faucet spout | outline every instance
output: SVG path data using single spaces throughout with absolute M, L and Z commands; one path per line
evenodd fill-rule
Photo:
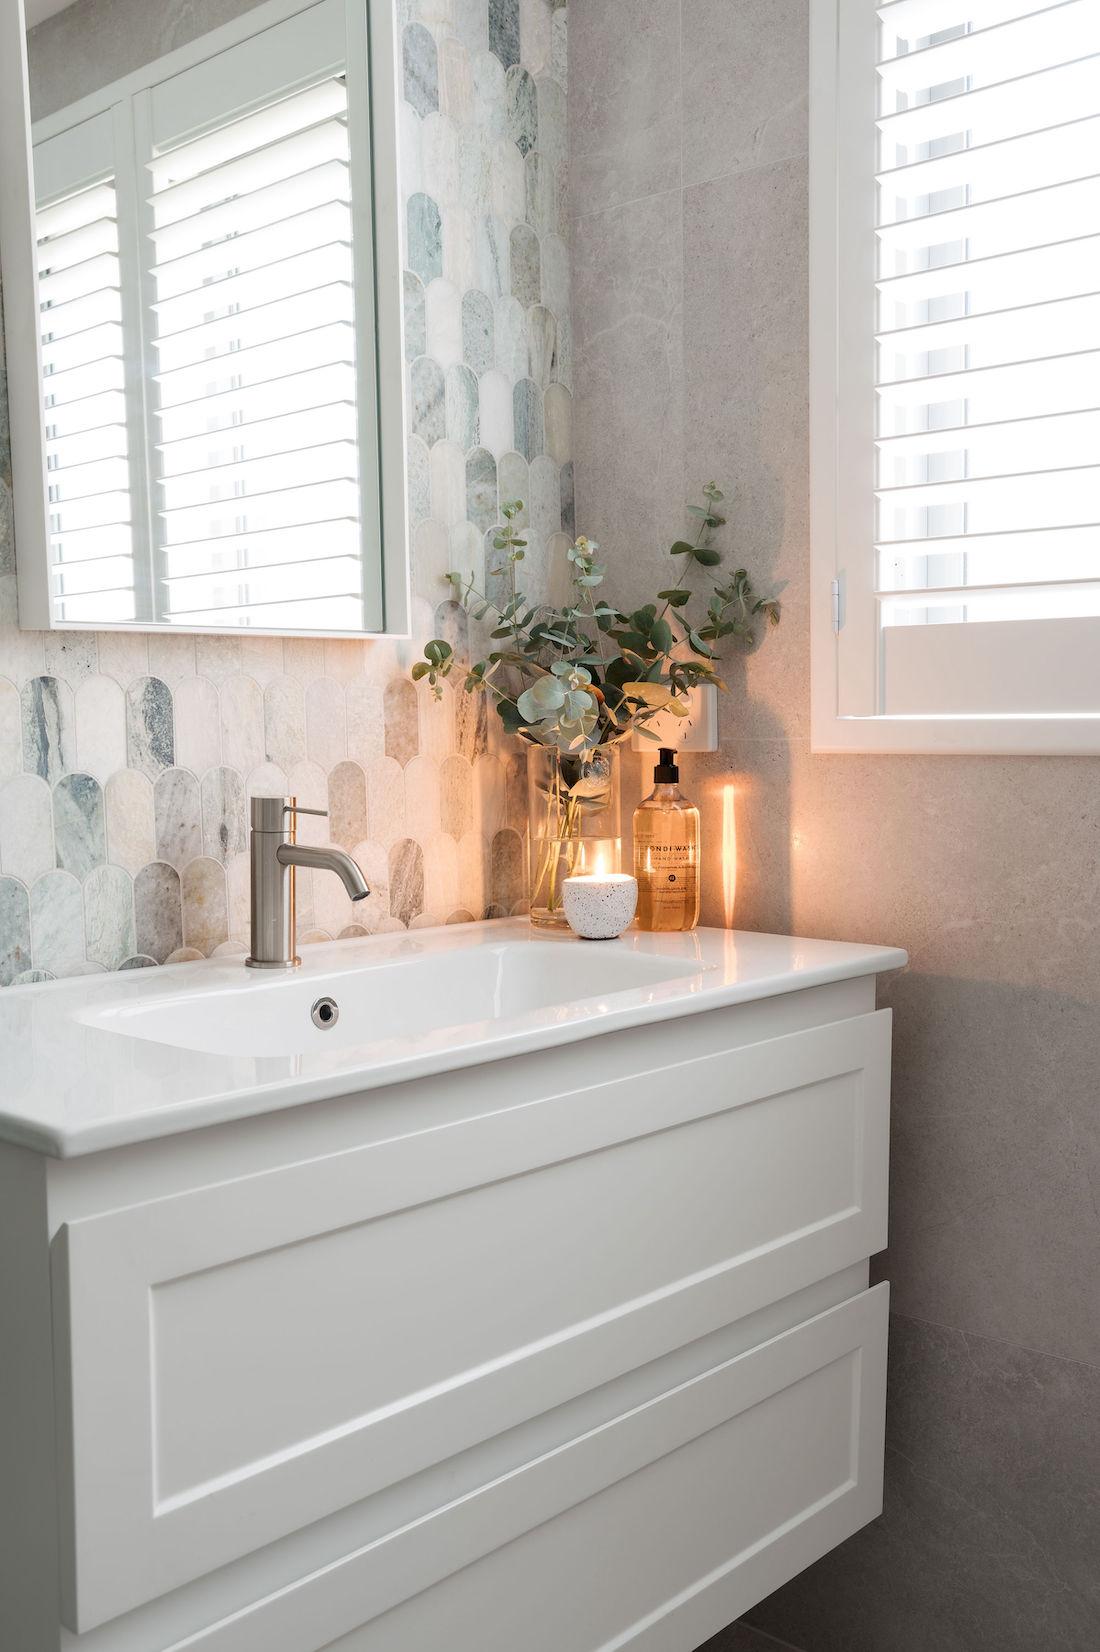
M 276 850 L 276 856 L 280 864 L 286 867 L 294 866 L 335 873 L 341 880 L 349 897 L 355 902 L 368 897 L 371 891 L 359 867 L 350 855 L 333 846 L 317 847 L 288 843 L 282 843 Z

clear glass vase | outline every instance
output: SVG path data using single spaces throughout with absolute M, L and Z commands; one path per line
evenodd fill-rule
M 619 871 L 621 858 L 621 819 L 619 754 L 616 746 L 604 746 L 578 753 L 563 753 L 552 747 L 531 744 L 528 749 L 529 871 L 530 918 L 535 927 L 568 928 L 563 907 L 562 883 L 572 873 L 600 870 Z

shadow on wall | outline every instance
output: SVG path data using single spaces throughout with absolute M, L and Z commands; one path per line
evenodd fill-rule
M 804 1652 L 1077 1652 L 1100 1645 L 1100 1574 L 1096 1568 L 1095 1507 L 1100 1464 L 1094 1419 L 1100 1414 L 1100 1370 L 897 1316 L 891 1322 L 885 1514 L 747 1614 L 751 1623 Z M 742 1642 L 718 1636 L 706 1652 L 730 1652 Z
M 1100 1366 L 1100 1327 L 1096 1283 L 1100 1276 L 1100 1115 L 1100 1012 L 1095 1001 L 1025 985 L 946 977 L 910 969 L 884 982 L 879 999 L 896 1011 L 892 1120 L 890 1249 L 878 1264 L 879 1276 L 891 1278 L 895 1310 Z M 1100 1431 L 1094 1417 L 1091 1436 L 1100 1456 Z

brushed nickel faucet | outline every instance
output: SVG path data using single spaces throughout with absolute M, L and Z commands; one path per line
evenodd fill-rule
M 297 817 L 304 814 L 327 817 L 327 811 L 300 807 L 294 796 L 254 797 L 251 803 L 251 952 L 244 962 L 250 968 L 291 970 L 301 964 L 296 952 L 295 867 L 333 872 L 340 877 L 352 901 L 363 900 L 371 892 L 358 865 L 349 855 L 334 846 L 316 847 L 297 844 Z

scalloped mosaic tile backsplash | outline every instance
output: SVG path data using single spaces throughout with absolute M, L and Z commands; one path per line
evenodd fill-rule
M 445 634 L 461 652 L 467 645 L 465 615 L 444 598 L 449 567 L 484 569 L 487 537 L 504 497 L 529 501 L 529 586 L 544 573 L 557 536 L 572 530 L 570 270 L 566 216 L 565 7 L 543 0 L 402 0 L 401 156 L 407 244 L 404 275 L 415 640 L 410 643 L 24 632 L 18 630 L 6 402 L 0 383 L 0 984 L 246 951 L 248 916 L 247 797 L 289 791 L 331 819 L 302 821 L 302 840 L 338 842 L 360 861 L 374 893 L 353 909 L 335 877 L 299 873 L 299 938 L 306 940 L 507 914 L 523 908 L 525 787 L 521 756 L 491 728 L 484 710 L 446 690 L 441 704 L 412 688 L 407 671 L 428 635 Z M 103 0 L 88 0 L 61 16 L 67 29 L 94 3 L 96 29 L 109 27 Z

